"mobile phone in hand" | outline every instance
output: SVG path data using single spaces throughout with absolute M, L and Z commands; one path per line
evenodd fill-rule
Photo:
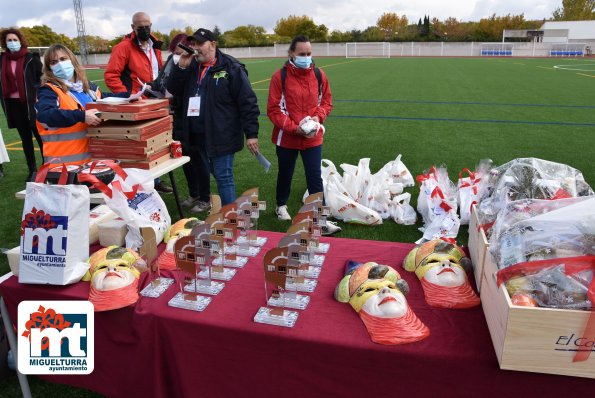
M 195 55 L 196 54 L 196 50 L 188 46 L 181 43 L 177 43 L 179 44 L 177 46 L 184 50 L 186 52 L 191 55 Z

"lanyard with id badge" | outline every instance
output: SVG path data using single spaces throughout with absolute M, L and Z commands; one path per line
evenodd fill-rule
M 198 117 L 200 114 L 200 109 L 201 101 L 200 90 L 202 82 L 204 78 L 208 73 L 208 72 L 212 65 L 207 66 L 209 67 L 204 68 L 202 72 L 199 75 L 197 79 L 198 87 L 195 96 L 189 98 L 189 102 L 187 116 L 190 117 Z

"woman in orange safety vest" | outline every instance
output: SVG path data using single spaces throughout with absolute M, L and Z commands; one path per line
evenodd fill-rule
M 88 126 L 96 126 L 102 121 L 96 114 L 96 110 L 85 110 L 86 103 L 92 102 L 101 97 L 101 93 L 96 85 L 88 81 L 84 70 L 72 52 L 66 47 L 60 44 L 54 44 L 44 53 L 44 62 L 43 73 L 35 107 L 37 112 L 37 127 L 43 141 L 44 149 L 44 162 L 74 164 L 83 164 L 91 160 L 87 130 Z

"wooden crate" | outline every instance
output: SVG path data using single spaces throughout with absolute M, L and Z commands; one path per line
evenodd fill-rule
M 489 252 L 485 257 L 481 296 L 482 304 L 494 347 L 501 369 L 595 378 L 595 336 L 582 336 L 591 312 L 585 311 L 513 306 L 503 284 L 497 288 L 495 275 L 498 269 L 493 258 Z M 593 350 L 587 361 L 572 362 L 580 343 Z
M 486 255 L 489 251 L 489 243 L 484 230 L 478 227 L 481 225 L 478 218 L 477 207 L 473 204 L 471 218 L 469 224 L 469 235 L 468 246 L 472 262 L 477 290 L 481 292 L 483 269 Z

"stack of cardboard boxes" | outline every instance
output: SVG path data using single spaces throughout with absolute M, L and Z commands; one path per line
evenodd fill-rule
M 88 128 L 88 135 L 90 139 L 90 150 L 93 159 L 116 159 L 120 161 L 120 166 L 126 168 L 133 168 L 150 169 L 170 158 L 170 145 L 172 141 L 172 118 L 169 114 L 169 104 L 167 99 L 147 99 L 135 102 L 121 104 L 99 103 L 87 104 L 87 109 L 96 109 L 100 118 L 104 120 L 100 125 Z

